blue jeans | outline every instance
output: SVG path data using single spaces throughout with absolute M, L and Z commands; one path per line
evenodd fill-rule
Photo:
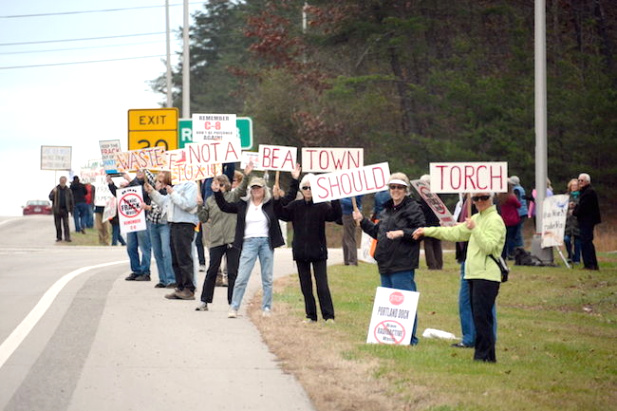
M 131 271 L 138 275 L 150 275 L 151 249 L 151 243 L 148 229 L 141 231 L 127 233 L 127 254 L 129 255 Z M 141 250 L 141 262 L 139 254 Z
M 506 259 L 507 258 L 514 258 L 514 249 L 516 246 L 517 236 L 521 228 L 517 225 L 515 226 L 506 226 L 506 241 L 502 253 L 502 258 Z
M 271 309 L 272 301 L 273 261 L 274 252 L 270 247 L 269 238 L 265 237 L 256 237 L 254 238 L 248 238 L 244 240 L 240 258 L 238 274 L 234 287 L 231 308 L 235 310 L 239 309 L 252 271 L 258 256 L 260 261 L 263 292 L 262 305 L 262 310 Z
M 465 263 L 461 263 L 460 276 L 459 305 L 459 312 L 462 336 L 462 344 L 469 346 L 475 346 L 476 332 L 473 320 L 469 286 L 468 281 L 464 279 Z M 494 330 L 495 340 L 497 340 L 497 320 L 496 305 L 494 305 L 492 310 L 494 321 Z
M 159 224 L 149 223 L 149 227 L 152 250 L 155 258 L 160 283 L 166 286 L 175 282 L 175 277 L 172 265 L 172 256 L 170 244 L 170 229 L 168 223 Z
M 565 235 L 564 242 L 568 256 L 568 259 L 573 263 L 580 263 L 581 255 L 581 242 L 580 237 L 576 236 Z M 573 246 L 574 244 L 574 250 Z
M 389 274 L 380 274 L 382 287 L 411 291 L 417 291 L 415 280 L 415 270 L 411 270 L 409 271 L 405 271 Z M 410 345 L 417 345 L 419 341 L 416 335 L 417 325 L 417 314 L 416 314 Z
M 91 206 L 86 203 L 76 203 L 74 207 L 73 215 L 74 219 L 75 227 L 76 232 L 84 231 L 87 226 L 88 218 L 88 213 Z

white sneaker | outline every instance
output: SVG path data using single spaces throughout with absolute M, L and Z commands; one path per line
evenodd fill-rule
M 329 324 L 335 324 L 335 320 L 330 318 L 330 319 L 325 320 L 326 323 Z
M 228 313 L 228 318 L 237 318 L 238 310 L 232 309 L 230 309 Z
M 270 317 L 271 315 L 271 310 L 269 308 L 265 308 L 262 312 L 262 317 Z
M 317 322 L 318 321 L 309 318 L 305 318 L 302 322 L 306 324 L 312 324 Z

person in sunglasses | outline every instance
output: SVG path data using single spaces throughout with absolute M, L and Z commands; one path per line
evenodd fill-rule
M 412 237 L 415 230 L 425 225 L 425 218 L 418 202 L 408 196 L 410 185 L 408 177 L 403 173 L 393 173 L 388 180 L 388 186 L 391 198 L 385 204 L 378 223 L 374 223 L 368 218 L 364 217 L 360 211 L 354 211 L 353 216 L 356 221 L 360 223 L 362 230 L 372 237 L 378 240 L 374 257 L 377 262 L 382 287 L 411 291 L 417 291 L 415 280 L 415 270 L 419 265 L 420 242 Z M 419 342 L 416 336 L 417 316 L 412 333 L 411 345 L 415 345 Z
M 292 201 L 286 205 L 281 199 L 276 186 L 274 190 L 274 209 L 278 218 L 284 221 L 293 222 L 294 234 L 292 244 L 293 258 L 297 265 L 300 284 L 305 303 L 306 323 L 317 322 L 317 311 L 315 299 L 313 293 L 312 276 L 314 276 L 322 317 L 327 322 L 334 321 L 335 314 L 327 277 L 327 262 L 328 254 L 325 229 L 325 222 L 333 222 L 340 218 L 342 214 L 340 202 L 336 200 L 331 202 L 313 203 L 310 179 L 312 175 L 307 173 L 300 183 L 302 198 Z M 313 269 L 313 274 L 311 274 L 311 264 Z
M 419 228 L 414 232 L 413 237 L 418 240 L 425 236 L 453 242 L 462 241 L 468 241 L 467 255 L 465 263 L 465 273 L 464 278 L 468 281 L 470 292 L 473 320 L 476 331 L 476 336 L 474 348 L 474 360 L 488 362 L 496 362 L 494 322 L 493 309 L 499 290 L 501 279 L 501 273 L 499 267 L 489 256 L 499 257 L 504 247 L 506 235 L 506 227 L 493 202 L 493 193 L 481 192 L 472 195 L 471 199 L 479 212 L 466 219 L 464 223 L 451 227 L 427 227 Z

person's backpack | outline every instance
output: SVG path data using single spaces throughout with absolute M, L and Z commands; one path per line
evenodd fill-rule
M 540 258 L 532 254 L 521 247 L 514 248 L 514 255 L 515 265 L 520 266 L 543 266 L 545 265 Z

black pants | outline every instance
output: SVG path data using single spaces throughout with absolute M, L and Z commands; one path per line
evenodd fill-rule
M 196 236 L 195 245 L 197 249 L 198 256 L 198 260 L 200 265 L 206 265 L 206 261 L 205 256 L 203 240 L 203 234 L 204 226 L 200 224 L 200 230 L 197 234 Z
M 62 240 L 62 228 L 64 231 L 64 240 L 70 240 L 69 214 L 69 212 L 65 209 L 61 209 L 58 213 L 54 213 L 54 219 L 56 230 L 56 236 L 57 240 Z
M 345 265 L 358 265 L 357 250 L 357 244 L 356 237 L 357 225 L 352 215 L 343 215 L 342 218 L 344 230 L 343 232 L 342 245 Z
M 231 304 L 235 282 L 237 276 L 240 256 L 240 250 L 233 247 L 230 243 L 215 247 L 210 247 L 209 251 L 210 257 L 210 265 L 209 265 L 202 289 L 201 297 L 201 301 L 207 303 L 212 303 L 214 292 L 216 285 L 216 280 L 223 255 L 226 255 L 227 261 L 227 274 L 228 278 L 227 297 L 228 303 Z
M 311 319 L 317 321 L 317 312 L 315 299 L 313 293 L 311 267 L 312 263 L 313 268 L 318 298 L 322 314 L 323 320 L 334 319 L 334 310 L 331 295 L 328 284 L 327 275 L 327 260 L 310 262 L 296 261 L 297 264 L 301 290 L 304 296 L 306 317 Z
M 473 319 L 476 330 L 476 334 L 474 360 L 489 362 L 496 362 L 495 343 L 494 321 L 492 309 L 495 303 L 499 290 L 500 282 L 479 279 L 468 280 Z
M 598 264 L 596 254 L 595 247 L 593 243 L 594 235 L 594 224 L 579 222 L 582 258 L 583 258 L 584 267 L 590 269 L 598 270 Z
M 195 287 L 193 280 L 194 268 L 191 250 L 195 231 L 195 225 L 191 223 L 170 223 L 170 240 L 172 255 L 172 267 L 174 272 L 178 290 L 187 289 L 194 293 Z
M 433 238 L 428 237 L 424 237 L 423 240 L 424 244 L 425 256 L 426 262 L 428 269 L 435 270 L 441 270 L 443 267 L 443 253 L 442 249 L 441 240 Z

